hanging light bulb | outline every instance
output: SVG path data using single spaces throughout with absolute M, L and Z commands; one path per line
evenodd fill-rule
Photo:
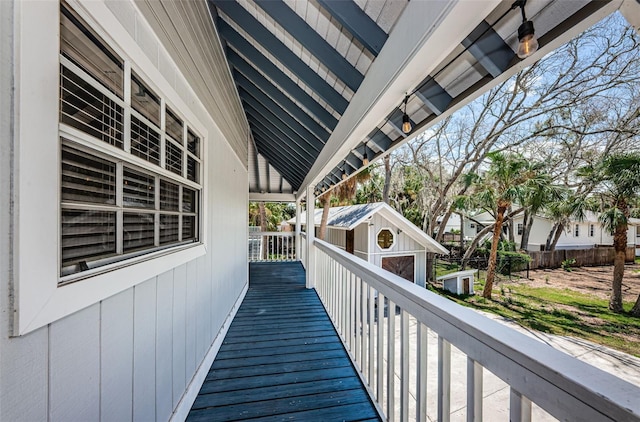
M 365 141 L 364 148 L 364 153 L 362 163 L 363 166 L 367 166 L 369 163 L 369 161 L 367 153 L 367 144 Z
M 342 177 L 341 175 L 342 180 L 346 180 L 348 176 L 347 176 L 345 168 L 346 168 L 346 160 L 343 161 L 342 170 Z
M 518 29 L 518 38 L 519 42 L 517 52 L 517 56 L 522 59 L 526 58 L 536 52 L 539 46 L 535 33 L 533 22 L 527 19 L 525 13 L 525 8 L 526 0 L 519 3 L 521 10 L 523 20 Z
M 408 116 L 406 111 L 408 98 L 408 94 L 404 100 L 404 111 L 402 119 L 402 129 L 403 133 L 407 134 L 411 132 L 412 128 L 412 125 L 409 116 Z

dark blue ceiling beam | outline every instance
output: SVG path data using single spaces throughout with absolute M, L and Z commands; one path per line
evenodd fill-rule
M 236 70 L 233 75 L 237 84 L 249 92 L 256 93 L 255 97 L 264 104 L 266 102 L 276 104 L 280 106 L 285 111 L 300 123 L 301 123 L 311 132 L 317 137 L 325 142 L 329 139 L 330 133 L 319 124 L 296 104 L 278 90 L 272 84 L 271 86 L 275 92 L 267 92 L 260 89 L 261 87 L 255 84 Z M 265 94 L 259 96 L 263 99 L 257 97 L 258 92 Z
M 313 164 L 308 161 L 308 158 L 293 145 L 281 141 L 277 134 L 255 118 L 249 117 L 249 122 L 252 130 L 256 135 L 260 135 L 262 139 L 268 140 L 281 152 L 286 151 L 290 156 L 293 165 L 298 166 L 306 174 Z
M 376 128 L 373 133 L 369 135 L 369 139 L 368 142 L 375 144 L 378 148 L 378 149 L 382 151 L 386 151 L 391 145 L 393 141 L 378 128 Z
M 451 103 L 452 99 L 448 92 L 437 83 L 434 79 L 429 76 L 420 84 L 420 88 L 414 93 L 434 114 L 439 115 L 443 113 Z
M 362 161 L 352 153 L 349 153 L 345 159 L 348 165 L 355 170 L 361 169 L 362 165 Z
M 342 0 L 338 1 L 332 0 L 318 0 L 321 6 L 326 10 L 344 27 L 368 50 L 375 56 L 379 54 L 388 37 L 388 36 L 353 0 Z
M 267 58 L 227 24 L 223 21 L 219 20 L 219 28 L 228 45 L 242 52 L 242 55 L 252 63 L 254 68 L 258 69 L 273 81 L 285 92 L 302 104 L 323 123 L 328 127 L 332 129 L 336 126 L 337 120 L 334 116 L 276 66 Z M 230 48 L 227 48 L 227 54 L 239 55 Z M 342 115 L 344 108 L 341 110 L 333 108 Z M 346 109 L 346 99 L 344 103 Z
M 261 128 L 271 134 L 274 140 L 277 140 L 279 144 L 285 144 L 299 156 L 302 161 L 310 168 L 315 160 L 315 156 L 311 152 L 294 142 L 283 132 L 281 128 L 277 126 L 267 118 L 263 116 L 248 105 L 246 107 L 248 119 L 255 124 L 257 123 L 261 125 Z
M 267 160 L 269 161 L 269 164 L 273 166 L 280 175 L 285 177 L 288 182 L 293 186 L 302 184 L 302 179 L 297 175 L 281 161 L 281 157 L 278 157 L 278 154 L 271 151 L 262 151 L 260 154 Z
M 231 49 L 227 49 L 227 57 L 230 63 L 242 74 L 276 101 L 286 108 L 290 104 L 295 104 L 290 98 L 294 99 L 303 106 L 307 113 L 313 116 L 331 130 L 333 130 L 337 124 L 338 120 L 315 101 L 311 96 L 307 95 L 304 91 L 294 84 L 296 88 L 291 92 L 284 90 L 288 93 L 285 94 L 273 84 L 237 53 Z M 292 81 L 280 72 L 281 77 L 290 82 Z M 276 80 L 276 82 L 282 89 L 281 80 Z M 275 78 L 270 76 L 272 80 Z
M 296 189 L 301 185 L 302 181 L 299 177 L 294 174 L 284 166 L 284 164 L 279 161 L 278 155 L 268 150 L 260 151 L 260 153 L 265 159 L 269 161 L 272 166 L 282 175 L 286 178 L 289 183 Z
M 409 135 L 402 131 L 403 119 L 404 112 L 397 108 L 388 116 L 388 121 L 393 128 L 402 136 L 406 138 Z M 416 125 L 414 121 L 410 119 L 411 124 L 413 129 Z
M 366 149 L 367 159 L 370 161 L 372 161 L 376 154 L 368 145 L 362 144 L 354 149 L 353 152 L 359 159 L 363 160 L 365 151 Z
M 502 74 L 509 66 L 516 54 L 514 52 L 487 22 L 483 20 L 462 42 L 462 44 L 494 78 Z
M 257 100 L 249 93 L 242 88 L 239 88 L 240 98 L 269 120 L 273 121 L 285 133 L 302 148 L 312 150 L 315 154 L 319 153 L 323 146 L 322 142 L 309 132 L 306 137 L 301 134 L 309 131 L 300 124 L 296 122 L 292 117 L 282 110 L 273 110 L 268 106 L 263 104 Z M 292 126 L 296 127 L 295 131 Z
M 267 151 L 271 152 L 277 162 L 283 165 L 286 164 L 285 168 L 290 174 L 303 179 L 306 175 L 308 169 L 302 164 L 298 164 L 296 161 L 292 162 L 281 154 L 283 149 L 281 145 L 267 134 L 264 134 L 258 129 L 254 131 L 259 151 L 261 154 Z
M 308 66 L 294 53 L 280 41 L 256 19 L 238 3 L 236 1 L 214 0 L 209 0 L 220 10 L 222 10 L 228 17 L 234 21 L 258 43 L 281 62 L 286 67 L 297 76 L 320 97 L 324 99 L 330 106 L 342 114 L 348 103 L 345 98 Z M 219 24 L 219 28 L 224 25 Z M 220 18 L 218 22 L 223 21 Z
M 266 134 L 264 134 L 258 129 L 254 127 L 253 129 L 256 137 L 259 138 L 259 147 L 262 151 L 269 150 L 278 157 L 279 161 L 283 164 L 287 163 L 287 168 L 297 175 L 303 178 L 307 173 L 308 168 L 304 167 L 304 165 L 297 162 L 295 158 L 286 157 L 281 153 L 287 148 L 284 148 Z
M 315 57 L 335 75 L 345 83 L 351 90 L 356 91 L 364 79 L 363 75 L 356 69 L 322 37 L 311 27 L 293 10 L 281 0 L 256 0 L 256 4 L 260 7 L 291 35 L 305 48 L 311 52 Z

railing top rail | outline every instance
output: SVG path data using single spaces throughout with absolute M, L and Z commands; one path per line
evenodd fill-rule
M 291 237 L 295 236 L 295 232 L 249 232 L 249 237 L 255 237 L 274 236 L 287 237 Z
M 557 418 L 564 420 L 589 420 L 640 421 L 640 388 L 619 378 L 559 351 L 554 348 L 414 284 L 363 260 L 356 259 L 351 255 L 325 242 L 316 239 L 313 245 L 370 285 L 472 358 Z

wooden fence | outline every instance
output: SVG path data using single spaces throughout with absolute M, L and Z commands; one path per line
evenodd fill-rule
M 530 269 L 547 268 L 560 268 L 563 261 L 568 260 L 575 259 L 575 266 L 589 266 L 612 265 L 614 261 L 615 252 L 613 247 L 605 247 L 607 246 L 589 249 L 561 250 L 533 252 L 528 252 L 532 259 L 530 265 Z M 626 262 L 633 262 L 635 258 L 635 247 L 627 247 L 626 254 Z

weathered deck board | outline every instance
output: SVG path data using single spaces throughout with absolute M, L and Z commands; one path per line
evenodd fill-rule
M 234 320 L 187 419 L 188 421 L 259 420 L 306 420 L 331 421 L 380 420 L 314 290 L 305 289 L 305 272 L 299 262 L 282 263 L 251 263 L 250 268 L 250 288 Z

